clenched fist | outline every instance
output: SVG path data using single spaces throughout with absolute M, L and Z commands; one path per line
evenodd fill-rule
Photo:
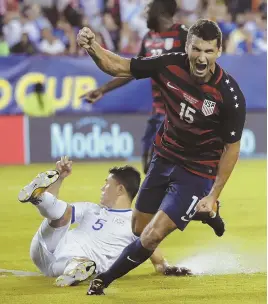
M 77 42 L 79 46 L 87 50 L 91 47 L 95 40 L 95 34 L 89 29 L 91 28 L 83 27 L 79 32 L 77 36 Z

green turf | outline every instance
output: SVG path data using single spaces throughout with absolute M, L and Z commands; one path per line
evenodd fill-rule
M 251 161 L 242 160 L 238 165 L 221 198 L 223 208 L 221 212 L 227 224 L 227 230 L 224 238 L 217 238 L 208 227 L 199 223 L 191 223 L 184 233 L 175 232 L 161 244 L 162 251 L 171 263 L 175 263 L 201 253 L 204 259 L 196 259 L 202 269 L 209 268 L 216 260 L 222 270 L 231 267 L 232 272 L 243 269 L 258 272 L 253 274 L 238 274 L 198 276 L 187 278 L 168 278 L 155 274 L 150 262 L 146 263 L 110 286 L 105 297 L 85 297 L 87 283 L 81 286 L 69 288 L 57 288 L 53 286 L 53 279 L 42 277 L 18 277 L 11 275 L 6 276 L 0 273 L 0 304 L 41 303 L 134 303 L 219 303 L 228 304 L 234 303 L 253 304 L 266 303 L 266 162 L 261 160 Z M 29 259 L 29 247 L 31 239 L 39 225 L 42 219 L 33 206 L 29 204 L 21 204 L 17 202 L 17 194 L 21 187 L 30 180 L 40 171 L 54 167 L 43 163 L 42 165 L 0 167 L 1 190 L 0 253 L 0 269 L 10 269 L 30 271 L 38 271 Z M 106 163 L 74 164 L 73 173 L 64 183 L 60 197 L 68 202 L 81 201 L 91 201 L 98 202 L 100 194 L 99 190 L 106 176 L 107 169 L 116 164 Z M 135 163 L 138 169 L 140 164 Z

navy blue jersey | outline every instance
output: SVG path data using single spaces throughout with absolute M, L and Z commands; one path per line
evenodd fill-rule
M 157 56 L 167 53 L 172 52 L 185 52 L 185 46 L 187 35 L 187 30 L 184 25 L 179 24 L 175 23 L 168 31 L 158 33 L 153 31 L 148 32 L 143 39 L 141 49 L 138 56 L 146 57 Z M 153 113 L 158 113 L 165 114 L 165 108 L 163 98 L 159 89 L 156 83 L 152 79 L 153 106 Z
M 211 178 L 215 178 L 219 161 L 226 143 L 233 143 L 239 141 L 242 135 L 242 131 L 244 126 L 246 109 L 244 96 L 235 80 L 217 64 L 214 74 L 208 83 L 204 84 L 198 84 L 194 82 L 190 76 L 189 62 L 187 54 L 181 53 L 172 53 L 149 58 L 141 57 L 131 59 L 131 73 L 137 79 L 151 77 L 157 84 L 161 91 L 166 108 L 166 114 L 165 121 L 157 134 L 155 142 L 155 150 L 157 154 L 171 161 L 182 165 L 187 169 L 196 174 Z

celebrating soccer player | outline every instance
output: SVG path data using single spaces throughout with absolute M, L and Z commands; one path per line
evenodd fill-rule
M 124 275 L 147 260 L 165 237 L 176 229 L 184 230 L 194 215 L 196 211 L 211 212 L 233 170 L 239 156 L 241 138 L 245 120 L 245 99 L 236 81 L 215 62 L 221 54 L 222 44 L 222 34 L 217 24 L 212 21 L 202 19 L 193 24 L 187 34 L 185 53 L 173 53 L 163 54 L 157 57 L 146 58 L 142 57 L 126 59 L 104 49 L 96 42 L 94 33 L 88 28 L 83 28 L 79 33 L 77 39 L 78 44 L 85 49 L 102 71 L 117 77 L 152 78 L 160 88 L 165 100 L 166 114 L 164 123 L 159 130 L 155 142 L 155 153 L 137 199 L 133 227 L 135 235 L 140 235 L 139 239 L 127 246 L 113 265 L 105 272 L 98 275 L 91 283 L 87 295 L 98 295 L 103 294 L 103 290 L 116 279 Z
M 173 22 L 173 16 L 175 15 L 177 8 L 176 0 L 162 1 L 164 0 L 151 0 L 146 6 L 145 10 L 147 17 L 147 26 L 150 31 L 145 36 L 142 42 L 141 49 L 138 55 L 143 57 L 156 56 L 169 52 L 184 52 L 187 34 L 187 30 L 183 25 Z M 147 122 L 147 126 L 142 141 L 142 162 L 144 173 L 147 173 L 152 156 L 153 148 L 153 143 L 156 133 L 164 119 L 165 111 L 165 107 L 162 94 L 158 87 L 157 83 L 152 78 L 153 108 L 152 113 Z M 134 78 L 114 78 L 114 79 L 97 89 L 89 92 L 83 95 L 90 103 L 94 103 L 100 99 L 106 93 L 122 86 L 130 82 Z

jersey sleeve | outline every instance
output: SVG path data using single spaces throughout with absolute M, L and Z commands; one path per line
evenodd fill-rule
M 88 202 L 77 202 L 71 204 L 72 208 L 72 217 L 71 224 L 77 223 L 81 223 L 83 219 L 85 214 L 92 213 L 97 209 L 95 208 L 99 208 L 97 204 Z
M 145 57 L 135 57 L 131 59 L 130 68 L 131 74 L 132 74 L 134 78 L 138 79 L 147 78 L 155 78 L 167 65 L 171 64 L 175 64 L 177 56 L 180 53 L 168 53 L 157 56 Z
M 224 143 L 235 143 L 241 139 L 246 117 L 246 104 L 244 96 L 235 80 L 229 75 L 223 79 L 224 83 L 223 92 L 223 107 L 221 116 L 222 130 L 222 135 Z

